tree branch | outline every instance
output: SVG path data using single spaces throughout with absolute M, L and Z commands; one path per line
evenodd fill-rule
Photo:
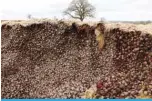
M 76 19 L 80 19 L 80 17 L 73 16 L 73 15 L 66 11 L 64 12 L 66 16 L 67 15 L 71 16 L 71 17 Z

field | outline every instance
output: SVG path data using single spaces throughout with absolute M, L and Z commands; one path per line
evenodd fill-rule
M 82 96 L 85 98 L 144 98 L 152 98 L 152 58 L 150 55 L 152 51 L 152 24 L 143 25 L 139 24 L 115 23 L 111 23 L 109 22 L 105 23 L 105 47 L 101 50 L 98 49 L 98 44 L 95 37 L 94 30 L 95 27 L 98 22 L 84 22 L 90 25 L 89 29 L 83 29 L 78 33 L 73 32 L 71 29 L 71 25 L 73 21 L 54 21 L 46 19 L 39 20 L 15 21 L 2 21 L 2 48 L 1 46 L 2 54 L 2 63 L 1 67 L 2 73 L 2 98 L 82 98 Z M 95 85 L 92 92 L 89 91 L 85 93 L 88 89 L 92 88 Z M 85 23 L 77 22 L 79 27 Z M 94 92 L 96 94 L 93 96 Z

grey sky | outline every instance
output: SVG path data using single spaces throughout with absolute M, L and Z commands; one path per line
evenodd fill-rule
M 55 18 L 53 17 L 60 18 L 68 18 L 65 16 L 63 16 L 62 12 L 67 8 L 69 4 L 72 0 L 3 0 L 1 4 L 2 11 L 1 12 L 1 18 L 3 19 L 7 19 L 11 20 L 16 19 L 26 19 L 27 15 L 27 14 L 31 14 L 33 17 L 42 18 Z M 89 0 L 90 3 L 96 7 L 96 18 L 90 19 L 93 20 L 98 20 L 102 17 L 106 18 L 108 20 L 125 20 L 130 21 L 137 20 L 135 21 L 142 20 L 152 20 L 152 0 Z

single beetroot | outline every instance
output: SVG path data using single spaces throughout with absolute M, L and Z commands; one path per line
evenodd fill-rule
M 97 89 L 101 89 L 103 87 L 103 83 L 100 81 L 96 83 L 98 84 L 96 85 Z

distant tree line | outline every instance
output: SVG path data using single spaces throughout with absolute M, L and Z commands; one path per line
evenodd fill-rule
M 152 23 L 152 21 L 148 20 L 149 21 L 138 21 L 132 22 L 135 24 L 148 24 Z
M 110 22 L 119 23 L 117 22 L 126 23 L 139 24 L 148 24 L 152 23 L 152 21 L 148 20 L 149 21 L 112 21 Z

